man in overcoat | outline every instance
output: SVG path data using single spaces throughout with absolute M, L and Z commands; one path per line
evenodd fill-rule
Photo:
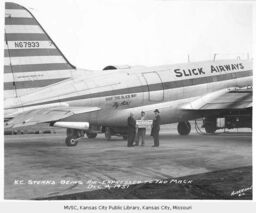
M 155 117 L 153 121 L 151 133 L 151 137 L 152 135 L 154 139 L 154 143 L 153 147 L 159 147 L 159 137 L 160 125 L 161 119 L 159 113 L 160 113 L 158 109 L 155 109 L 155 111 L 154 109 Z
M 130 115 L 127 120 L 128 126 L 128 141 L 127 146 L 130 147 L 134 146 L 133 144 L 135 139 L 136 131 L 136 121 L 135 121 L 133 113 L 130 113 Z

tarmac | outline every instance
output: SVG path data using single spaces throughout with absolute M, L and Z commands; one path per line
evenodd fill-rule
M 160 147 L 152 147 L 153 143 L 153 139 L 149 135 L 149 130 L 147 133 L 145 146 L 132 147 L 128 148 L 126 141 L 119 137 L 113 137 L 111 141 L 106 141 L 103 134 L 98 135 L 96 139 L 90 139 L 84 138 L 74 147 L 67 147 L 64 142 L 65 136 L 65 130 L 56 130 L 56 134 L 49 134 L 9 135 L 5 136 L 5 172 L 4 199 L 21 200 L 27 200 L 53 197 L 105 189 L 126 187 L 130 185 L 170 179 L 176 180 L 176 184 L 182 184 L 186 185 L 191 183 L 177 182 L 183 180 L 179 178 L 189 176 L 246 167 L 246 175 L 251 174 L 252 158 L 252 136 L 251 129 L 235 130 L 224 133 L 222 129 L 215 135 L 199 135 L 193 130 L 189 136 L 179 136 L 176 130 L 176 125 L 166 125 L 161 127 L 160 138 Z M 238 190 L 242 187 L 247 188 L 251 186 L 251 179 L 245 178 L 246 182 L 240 183 L 239 189 L 235 180 L 231 179 L 227 190 L 232 191 Z M 243 177 L 243 171 L 239 173 Z

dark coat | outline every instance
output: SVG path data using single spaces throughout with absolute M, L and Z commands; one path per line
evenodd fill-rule
M 136 122 L 134 118 L 130 116 L 129 116 L 127 121 L 128 123 L 128 132 L 135 132 L 136 130 Z
M 127 120 L 128 126 L 128 139 L 127 143 L 128 141 L 127 146 L 129 147 L 133 146 L 134 140 L 135 140 L 136 130 L 136 122 L 134 118 L 130 116 L 129 116 Z
M 160 115 L 157 115 L 153 121 L 151 132 L 151 136 L 153 136 L 159 133 L 160 129 L 160 124 L 161 120 Z

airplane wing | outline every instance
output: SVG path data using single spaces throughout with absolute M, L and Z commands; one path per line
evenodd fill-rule
M 244 88 L 231 88 L 225 89 L 210 93 L 195 100 L 190 103 L 183 106 L 182 108 L 183 110 L 200 111 L 209 111 L 216 110 L 214 111 L 223 110 L 234 110 L 251 108 L 252 106 L 252 88 L 246 88 L 248 87 Z
M 14 118 L 5 123 L 5 128 L 13 128 L 22 127 L 39 124 L 42 123 L 47 123 L 56 121 L 73 115 L 101 110 L 97 107 L 67 107 L 61 106 L 59 107 L 55 107 L 36 109 L 30 110 L 23 112 L 20 113 L 13 117 Z

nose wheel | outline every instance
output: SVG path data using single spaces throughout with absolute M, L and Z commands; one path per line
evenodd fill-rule
M 67 136 L 65 140 L 66 145 L 69 146 L 76 146 L 78 143 L 79 139 L 83 137 L 84 136 L 84 132 L 81 130 L 71 129 L 67 129 Z
M 71 136 L 67 136 L 65 140 L 66 145 L 69 146 L 76 146 L 78 143 L 78 139 Z

